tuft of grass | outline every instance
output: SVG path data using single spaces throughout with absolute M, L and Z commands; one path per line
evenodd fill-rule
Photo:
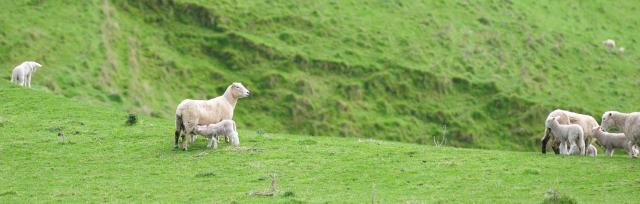
M 294 197 L 295 195 L 295 193 L 291 191 L 285 191 L 282 196 L 285 197 Z
M 194 176 L 197 177 L 201 177 L 199 178 L 206 177 L 212 177 L 216 175 L 214 172 L 201 172 L 203 173 L 199 173 Z
M 130 126 L 137 124 L 138 120 L 138 116 L 137 115 L 133 113 L 129 113 L 127 117 L 126 124 Z
M 543 202 L 545 204 L 574 204 L 578 203 L 576 200 L 570 197 L 563 195 L 560 194 L 557 190 L 553 189 L 550 189 L 545 192 L 545 198 Z

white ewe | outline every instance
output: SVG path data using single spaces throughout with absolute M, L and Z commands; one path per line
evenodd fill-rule
M 189 142 L 193 133 L 195 130 L 197 125 L 215 124 L 223 120 L 232 120 L 234 111 L 238 99 L 241 98 L 248 97 L 251 92 L 240 83 L 235 82 L 228 86 L 223 95 L 209 100 L 194 100 L 188 99 L 184 100 L 177 106 L 176 113 L 176 125 L 174 146 L 178 148 L 178 139 L 181 132 L 184 133 L 182 141 L 183 150 L 187 150 Z
M 19 65 L 14 68 L 12 72 L 11 82 L 23 86 L 31 87 L 31 81 L 33 73 L 34 73 L 41 67 L 43 66 L 38 63 L 33 61 L 25 61 Z

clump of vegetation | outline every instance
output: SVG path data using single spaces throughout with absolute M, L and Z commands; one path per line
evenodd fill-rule
M 195 178 L 196 177 L 212 177 L 216 175 L 214 172 L 204 172 L 196 174 Z
M 295 193 L 291 191 L 287 191 L 283 193 L 283 197 L 294 197 L 295 195 Z
M 576 200 L 570 197 L 562 195 L 556 190 L 554 189 L 550 189 L 546 191 L 544 197 L 545 197 L 543 203 L 546 204 L 576 204 L 577 202 Z
M 126 124 L 130 126 L 134 125 L 138 122 L 138 118 L 136 114 L 133 113 L 129 113 L 127 117 Z
M 265 136 L 266 134 L 266 130 L 262 129 L 258 129 L 257 131 L 256 129 L 256 134 L 261 137 Z
M 277 191 L 277 181 L 275 173 L 270 175 L 271 181 L 271 188 L 267 190 L 258 192 L 254 191 L 255 192 L 249 192 L 248 195 L 251 196 L 273 196 Z

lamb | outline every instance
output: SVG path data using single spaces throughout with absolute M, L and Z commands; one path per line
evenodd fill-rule
M 222 120 L 221 122 L 214 124 L 202 125 L 198 125 L 195 130 L 194 133 L 202 135 L 209 140 L 208 146 L 207 147 L 216 149 L 218 145 L 218 140 L 219 136 L 224 135 L 226 138 L 230 138 L 231 143 L 235 146 L 239 146 L 239 140 L 235 122 L 232 120 Z
M 602 119 L 602 129 L 605 131 L 609 131 L 610 128 L 616 128 L 622 131 L 627 139 L 631 144 L 633 146 L 637 146 L 640 142 L 640 112 L 623 113 L 616 111 L 608 111 L 603 114 Z M 631 158 L 636 158 L 638 154 L 630 154 Z
M 629 156 L 633 157 L 637 156 L 638 150 L 636 146 L 632 145 L 630 141 L 625 137 L 624 133 L 613 133 L 605 132 L 602 127 L 595 127 L 592 131 L 599 144 L 604 147 L 607 155 L 611 157 L 613 154 L 614 148 L 623 148 L 628 152 Z
M 615 41 L 611 39 L 608 39 L 602 42 L 607 48 L 612 49 L 616 47 L 616 45 Z
M 556 140 L 560 142 L 559 150 L 561 154 L 567 155 L 571 154 L 575 154 L 579 152 L 580 155 L 585 155 L 586 150 L 585 148 L 584 133 L 583 128 L 579 125 L 575 124 L 571 124 L 565 125 L 559 123 L 557 117 L 550 117 L 545 122 L 546 126 L 549 127 L 549 131 L 554 135 Z M 571 150 L 567 151 L 567 146 L 569 146 Z
M 588 156 L 592 156 L 593 157 L 597 156 L 597 148 L 593 145 L 591 143 L 587 149 L 587 152 L 586 153 Z
M 178 138 L 180 137 L 180 133 L 184 133 L 182 140 L 182 149 L 187 151 L 189 142 L 193 133 L 198 125 L 214 124 L 222 121 L 223 120 L 231 120 L 233 117 L 234 110 L 238 100 L 240 98 L 248 97 L 250 93 L 248 89 L 244 87 L 241 83 L 235 82 L 229 85 L 223 95 L 209 100 L 197 100 L 185 99 L 176 107 L 176 117 L 175 124 L 176 126 L 174 147 L 178 148 Z
M 24 86 L 31 87 L 31 81 L 33 73 L 35 73 L 42 65 L 36 62 L 32 61 L 25 61 L 19 65 L 14 68 L 12 72 L 11 82 L 17 84 L 24 87 Z
M 597 122 L 593 117 L 564 110 L 557 109 L 548 114 L 547 120 L 553 117 L 558 117 L 557 121 L 561 124 L 576 124 L 580 126 L 585 130 L 590 130 L 594 127 L 599 126 Z M 560 153 L 559 149 L 560 141 L 555 140 L 555 137 L 545 122 L 545 129 L 543 138 L 541 140 L 542 153 L 546 155 L 546 145 L 550 139 L 554 139 L 551 146 L 556 154 Z M 584 131 L 585 141 L 584 139 L 586 145 L 591 144 L 593 137 L 591 131 Z

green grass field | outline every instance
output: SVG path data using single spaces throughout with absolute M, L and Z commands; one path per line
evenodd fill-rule
M 640 31 L 639 3 L 633 1 L 467 0 L 297 0 L 215 0 L 6 0 L 0 2 L 0 154 L 0 203 L 139 203 L 143 202 L 180 203 L 451 203 L 535 203 L 559 201 L 585 203 L 637 203 L 640 197 L 635 191 L 640 185 L 639 162 L 620 153 L 609 159 L 602 154 L 596 158 L 543 155 L 538 152 L 545 116 L 557 107 L 598 117 L 606 110 L 637 111 L 640 55 L 636 46 Z M 219 150 L 208 150 L 202 138 L 187 151 L 173 150 L 174 110 L 182 99 L 207 99 L 220 95 L 231 82 L 240 81 L 251 90 L 252 96 L 239 100 L 234 117 L 240 131 L 241 147 L 233 148 L 224 143 Z M 34 75 L 32 90 L 9 85 L 9 72 L 24 60 L 35 60 L 45 66 Z M 625 47 L 625 53 L 605 48 L 600 42 L 611 37 L 621 47 Z M 278 186 L 273 196 L 250 195 L 270 189 L 273 174 Z M 138 115 L 138 123 L 132 126 L 125 125 L 129 113 Z M 447 138 L 445 147 L 434 145 L 434 138 Z M 64 141 L 57 135 L 64 132 Z
M 554 189 L 564 197 L 582 203 L 635 203 L 640 197 L 635 191 L 640 185 L 640 162 L 618 154 L 612 158 L 566 157 L 529 152 L 518 152 L 438 147 L 368 139 L 302 136 L 251 131 L 240 125 L 240 148 L 233 148 L 224 143 L 218 150 L 207 149 L 204 140 L 200 139 L 186 152 L 173 149 L 173 120 L 141 116 L 137 125 L 126 126 L 127 112 L 114 107 L 93 105 L 52 95 L 41 90 L 27 90 L 0 82 L 0 98 L 4 99 L 0 113 L 0 131 L 2 135 L 0 145 L 0 203 L 70 202 L 85 203 L 101 202 L 118 203 L 160 202 L 167 203 L 184 202 L 207 203 L 295 203 L 364 203 L 373 200 L 380 203 L 473 203 L 538 203 L 544 201 L 546 191 Z M 250 196 L 251 192 L 263 192 L 271 187 L 271 174 L 276 174 L 277 190 L 272 197 Z M 64 143 L 57 135 L 61 130 L 65 136 Z
M 71 98 L 116 106 L 128 111 L 157 118 L 170 118 L 177 103 L 184 98 L 209 98 L 219 95 L 232 81 L 241 81 L 254 93 L 253 98 L 240 102 L 236 121 L 249 128 L 282 133 L 369 138 L 431 145 L 433 137 L 442 135 L 446 125 L 451 146 L 527 151 L 535 150 L 541 133 L 541 125 L 547 113 L 559 107 L 596 116 L 607 110 L 633 111 L 639 96 L 637 64 L 640 58 L 635 47 L 640 19 L 635 13 L 639 5 L 633 1 L 622 1 L 612 4 L 607 1 L 514 1 L 506 0 L 466 1 L 371 0 L 361 1 L 270 1 L 130 0 L 90 0 L 79 2 L 72 0 L 21 0 L 0 2 L 0 21 L 0 72 L 5 73 L 22 61 L 32 59 L 46 65 L 34 79 L 44 90 Z M 623 55 L 606 49 L 600 42 L 611 37 L 627 50 Z

